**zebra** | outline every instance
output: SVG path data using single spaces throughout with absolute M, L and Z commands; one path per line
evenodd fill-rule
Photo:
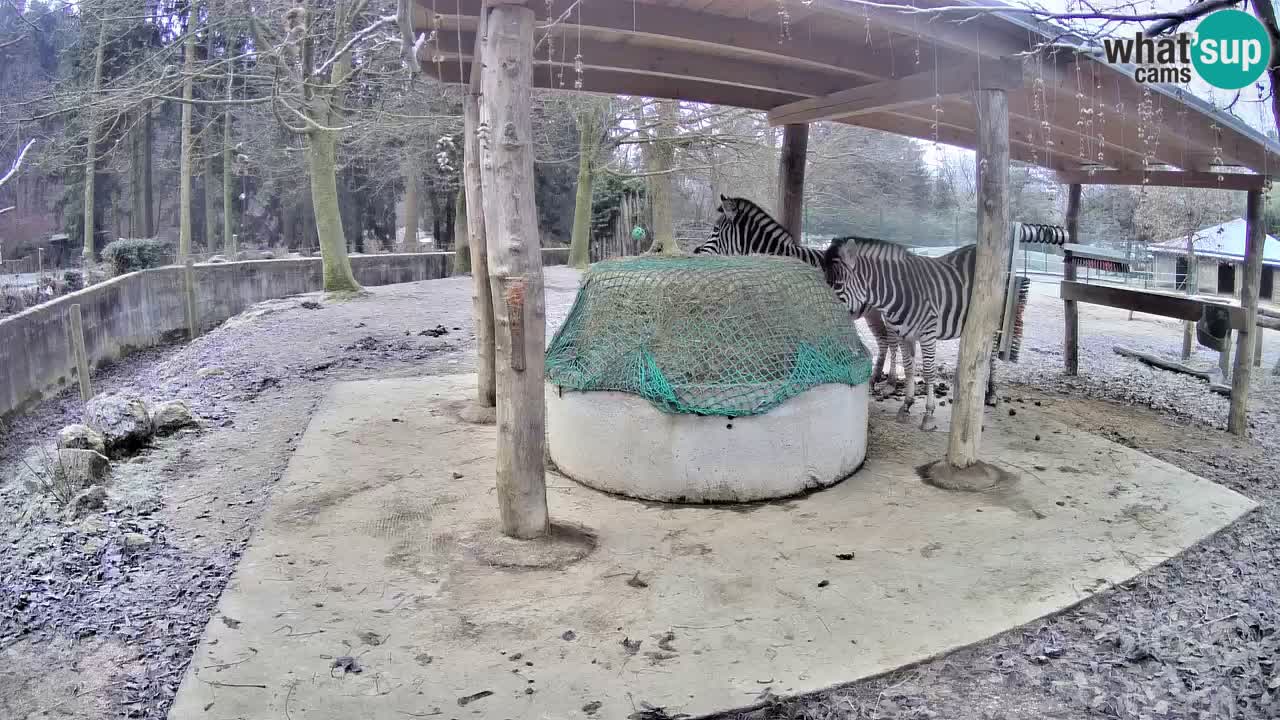
M 954 339 L 960 336 L 971 296 L 976 258 L 976 245 L 967 245 L 941 258 L 932 258 L 913 254 L 903 246 L 880 240 L 861 238 L 837 238 L 826 250 L 822 265 L 828 282 L 853 313 L 865 312 L 870 308 L 878 309 L 889 328 L 904 340 L 918 342 L 921 349 L 926 406 L 920 428 L 927 430 L 935 429 L 934 362 L 937 341 Z M 908 390 L 897 417 L 900 422 L 906 422 L 915 399 L 914 354 L 904 355 Z M 988 405 L 996 405 L 995 370 L 997 339 L 989 358 L 989 372 L 985 400 Z
M 798 244 L 789 231 L 755 203 L 745 198 L 722 196 L 717 211 L 718 217 L 708 240 L 695 248 L 694 254 L 731 255 L 763 254 L 787 256 L 798 259 L 820 270 L 824 269 L 824 252 Z M 853 313 L 853 322 L 860 317 L 865 319 L 877 345 L 877 358 L 871 383 L 874 392 L 881 381 L 888 382 L 887 392 L 892 392 L 896 383 L 899 346 L 904 345 L 883 321 L 880 312 L 873 308 L 867 308 L 865 312 Z M 903 347 L 904 358 L 909 351 L 914 356 L 914 343 Z M 887 355 L 891 365 L 887 375 L 883 370 Z

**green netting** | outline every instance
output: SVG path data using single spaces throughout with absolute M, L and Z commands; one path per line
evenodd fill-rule
M 634 258 L 597 263 L 586 272 L 573 307 L 551 342 L 546 361 L 546 378 L 555 385 L 579 391 L 618 390 L 645 397 L 664 412 L 736 417 L 763 413 L 812 387 L 825 383 L 862 384 L 870 378 L 872 361 L 848 313 L 815 268 L 794 259 L 764 256 L 726 257 L 694 256 L 677 258 Z

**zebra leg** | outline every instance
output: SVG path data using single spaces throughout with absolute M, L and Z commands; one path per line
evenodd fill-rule
M 903 423 L 908 422 L 911 408 L 915 400 L 915 354 L 912 348 L 910 340 L 901 339 L 904 369 L 906 374 L 906 392 L 903 404 L 898 412 L 897 421 Z
M 999 341 L 997 337 L 997 341 L 993 345 L 992 351 L 989 358 L 989 367 L 988 378 L 985 397 L 985 405 L 993 407 L 998 406 L 999 399 L 996 390 L 995 380 Z
M 935 366 L 936 340 L 932 338 L 920 340 L 922 360 L 922 372 L 926 391 L 925 409 L 920 428 L 926 431 L 935 430 L 937 426 L 934 414 L 936 406 L 936 400 L 934 391 L 935 377 Z

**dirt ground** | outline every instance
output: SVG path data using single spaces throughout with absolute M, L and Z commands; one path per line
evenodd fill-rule
M 334 381 L 473 370 L 469 277 L 372 289 L 368 297 L 334 304 L 312 295 L 265 303 L 186 346 L 159 348 L 134 355 L 95 376 L 95 391 L 130 388 L 151 399 L 184 398 L 205 421 L 205 428 L 159 442 L 133 462 L 117 466 L 108 511 L 68 525 L 48 502 L 36 502 L 15 478 L 31 445 L 50 442 L 59 428 L 80 418 L 79 396 L 69 393 L 50 399 L 0 432 L 0 718 L 163 718 L 199 637 L 317 402 Z M 1280 355 L 1280 334 L 1268 333 L 1265 366 L 1253 391 L 1253 439 L 1243 443 L 1223 433 L 1227 403 L 1195 379 L 1171 375 L 1116 356 L 1110 348 L 1119 343 L 1176 357 L 1181 327 L 1171 321 L 1082 305 L 1081 377 L 1061 375 L 1062 310 L 1053 284 L 1034 285 L 1019 363 L 999 366 L 1010 408 L 1037 401 L 1070 424 L 1146 452 L 1245 494 L 1264 506 L 1218 536 L 1158 569 L 1056 617 L 917 667 L 813 696 L 765 704 L 726 718 L 1259 718 L 1280 716 L 1280 637 L 1276 634 L 1280 541 L 1276 502 L 1280 495 L 1279 379 L 1266 373 Z M 578 274 L 563 268 L 546 269 L 548 326 L 557 328 L 572 302 Z M 956 341 L 939 348 L 942 362 L 953 367 Z M 1200 349 L 1194 362 L 1216 366 L 1216 356 Z M 125 534 L 146 536 L 147 543 L 126 545 Z

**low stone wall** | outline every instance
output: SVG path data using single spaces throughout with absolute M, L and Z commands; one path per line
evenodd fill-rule
M 134 349 L 182 340 L 187 336 L 184 301 L 183 267 L 171 266 L 119 276 L 0 321 L 0 419 L 11 416 L 76 380 L 69 338 L 69 308 L 77 302 L 81 306 L 87 358 L 91 368 L 122 357 Z M 322 266 L 319 257 L 204 264 L 194 266 L 201 330 L 205 332 L 260 301 L 322 290 Z M 356 280 L 366 287 L 443 278 L 452 272 L 453 252 L 356 256 L 350 258 Z M 544 265 L 565 265 L 568 257 L 568 248 L 548 248 L 543 251 Z

